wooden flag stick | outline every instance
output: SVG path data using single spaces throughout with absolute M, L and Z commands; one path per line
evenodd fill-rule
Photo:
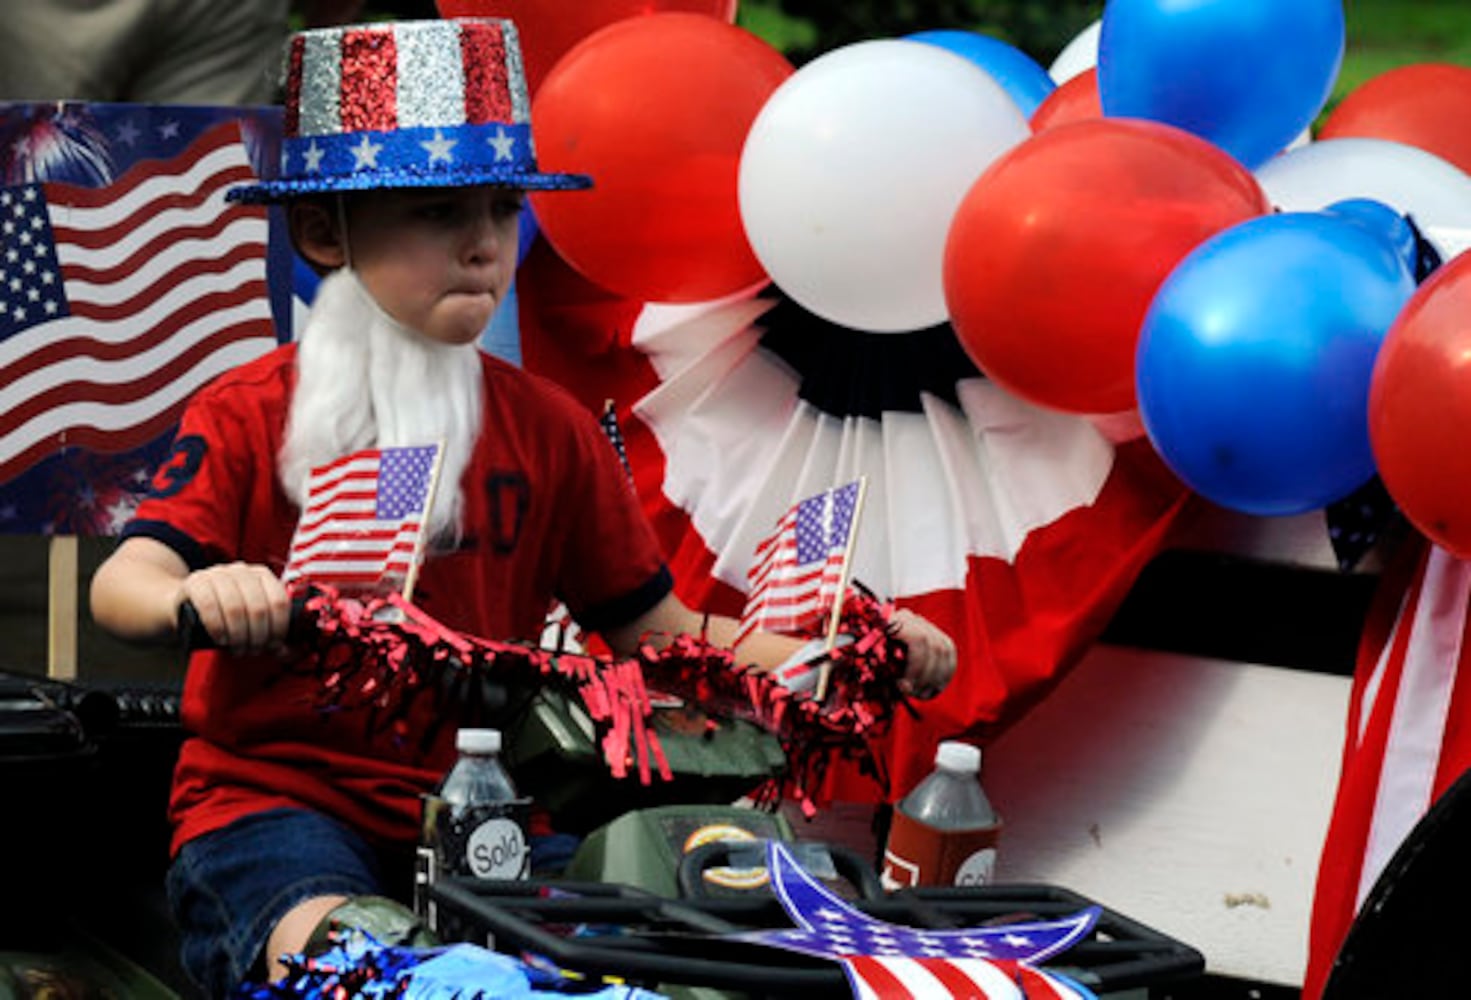
M 854 503 L 854 509 L 839 573 L 839 579 L 834 598 L 834 603 L 827 630 L 824 651 L 824 660 L 820 666 L 818 680 L 814 696 L 819 703 L 826 699 L 832 663 L 831 656 L 834 651 L 850 574 L 853 554 L 866 492 L 866 477 L 860 475 Z
M 48 648 L 47 677 L 58 680 L 75 680 L 77 676 L 78 593 L 79 589 L 78 556 L 78 538 L 74 535 L 57 535 L 50 538 L 48 565 Z
M 437 491 L 445 443 L 442 439 L 437 444 L 430 472 L 430 477 L 424 501 L 424 525 L 417 538 L 411 564 L 405 578 L 402 595 L 405 602 L 411 601 L 429 533 L 428 523 Z

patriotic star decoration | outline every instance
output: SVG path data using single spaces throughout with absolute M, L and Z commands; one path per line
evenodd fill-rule
M 1096 905 L 1062 919 L 950 930 L 929 930 L 888 923 L 857 910 L 801 868 L 785 844 L 768 842 L 767 863 L 775 893 L 798 929 L 743 932 L 733 938 L 842 962 L 858 998 L 880 998 L 937 995 L 1001 998 L 1046 997 L 1092 1000 L 1093 995 L 1080 985 L 1062 977 L 1033 968 L 1088 936 L 1102 912 Z
M 326 152 L 314 139 L 303 152 L 304 169 L 308 172 L 318 172 L 321 168 L 321 162 Z
M 428 162 L 431 166 L 437 162 L 452 163 L 454 159 L 452 152 L 458 140 L 445 137 L 440 130 L 436 129 L 432 139 L 419 142 L 428 154 Z
M 494 148 L 495 161 L 510 161 L 514 158 L 515 137 L 505 132 L 504 128 L 498 128 L 496 135 L 485 140 Z
M 355 160 L 355 170 L 376 169 L 378 155 L 384 147 L 381 143 L 374 143 L 368 135 L 364 134 L 358 144 L 350 148 Z

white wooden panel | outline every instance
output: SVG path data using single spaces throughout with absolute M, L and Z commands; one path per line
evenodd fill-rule
M 985 752 L 984 784 L 1006 822 L 996 876 L 1007 881 L 1041 881 L 1073 889 L 1203 951 L 1210 972 L 1293 986 L 1302 983 L 1309 911 L 1318 857 L 1335 789 L 1349 681 L 1342 677 L 1100 645 L 1048 698 Z

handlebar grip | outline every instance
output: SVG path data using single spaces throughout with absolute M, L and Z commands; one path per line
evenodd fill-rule
M 196 608 L 187 597 L 178 608 L 176 631 L 181 643 L 186 651 L 217 649 L 219 645 L 204 626 Z M 287 635 L 288 641 L 294 638 L 300 638 L 310 625 L 311 619 L 305 607 L 312 591 L 308 590 L 292 597 Z
M 186 598 L 178 608 L 176 629 L 181 643 L 187 652 L 217 648 L 217 644 L 204 626 L 192 601 Z

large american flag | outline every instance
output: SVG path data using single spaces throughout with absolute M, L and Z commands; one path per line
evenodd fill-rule
M 1396 852 L 1428 810 L 1471 764 L 1471 684 L 1471 564 L 1434 545 L 1408 543 L 1385 572 L 1378 598 L 1364 626 L 1351 691 L 1338 789 L 1320 860 L 1310 931 L 1308 959 L 1302 996 L 1307 1000 L 1321 996 L 1335 960 L 1355 917 Z
M 345 592 L 374 592 L 398 587 L 408 578 L 419 554 L 423 528 L 433 493 L 438 447 L 424 446 L 362 450 L 312 470 L 308 479 L 308 498 L 294 535 L 282 580 L 288 583 L 300 579 L 329 584 Z
M 1079 983 L 1036 967 L 1089 936 L 1101 912 L 1096 905 L 1061 919 L 949 930 L 922 929 L 881 921 L 858 910 L 801 868 L 788 847 L 778 841 L 768 841 L 767 864 L 774 892 L 798 929 L 743 932 L 733 937 L 841 962 L 859 1000 L 909 1000 L 913 998 L 965 997 L 980 1000 L 1092 1000 L 1093 994 Z
M 264 209 L 225 203 L 226 188 L 255 179 L 236 122 L 223 122 L 206 131 L 174 157 L 140 161 L 105 187 L 93 188 L 67 183 L 30 183 L 0 188 L 0 482 L 6 482 L 65 446 L 117 453 L 141 446 L 169 429 L 192 392 L 219 374 L 276 346 L 266 282 L 267 218 Z
M 861 479 L 805 499 L 792 506 L 779 521 L 775 532 L 758 545 L 754 562 L 748 574 L 749 592 L 735 641 L 739 642 L 756 629 L 784 633 L 805 632 L 820 624 L 842 598 L 850 540 L 855 529 L 862 483 Z

